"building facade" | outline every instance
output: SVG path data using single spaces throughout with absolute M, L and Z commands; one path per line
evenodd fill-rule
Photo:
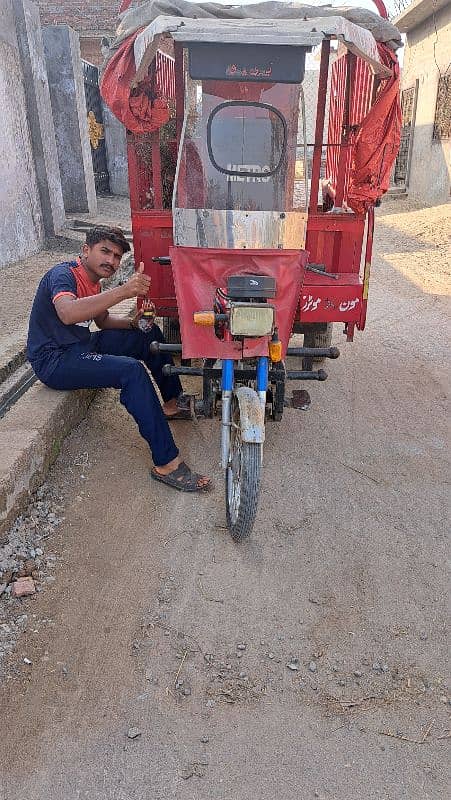
M 451 157 L 451 0 L 415 0 L 393 22 L 406 36 L 406 42 L 402 78 L 402 92 L 403 132 L 401 146 L 394 177 L 397 185 L 405 185 L 410 197 L 427 205 L 446 202 L 450 195 Z

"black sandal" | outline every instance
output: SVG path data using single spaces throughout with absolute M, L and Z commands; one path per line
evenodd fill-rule
M 195 395 L 181 394 L 177 399 L 177 411 L 173 414 L 165 414 L 165 417 L 168 422 L 172 420 L 196 420 L 195 407 Z
M 179 466 L 169 474 L 165 475 L 158 473 L 154 467 L 151 471 L 151 477 L 175 489 L 186 492 L 208 492 L 214 487 L 210 480 L 206 484 L 199 486 L 198 483 L 200 479 L 207 477 L 191 471 L 185 462 L 181 462 Z

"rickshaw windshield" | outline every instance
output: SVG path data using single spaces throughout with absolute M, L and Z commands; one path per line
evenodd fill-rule
M 303 163 L 304 155 L 303 129 L 299 103 L 300 85 L 265 83 L 232 87 L 230 83 L 219 81 L 195 81 L 188 78 L 187 85 L 185 129 L 179 163 L 175 196 L 175 208 L 245 211 L 261 211 L 282 212 L 300 209 L 306 206 Z
M 286 123 L 282 114 L 272 106 L 262 103 L 235 101 L 229 101 L 219 105 L 211 112 L 207 124 L 207 147 L 210 161 L 218 171 L 243 182 L 247 178 L 254 178 L 267 181 L 281 168 L 286 149 Z

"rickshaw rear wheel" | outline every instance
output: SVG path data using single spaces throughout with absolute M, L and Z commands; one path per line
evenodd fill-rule
M 177 319 L 170 317 L 162 317 L 163 325 L 163 333 L 166 343 L 171 344 L 179 344 L 181 341 L 179 321 Z
M 233 414 L 229 464 L 226 470 L 225 483 L 227 524 L 233 540 L 238 542 L 248 538 L 252 530 L 257 510 L 260 482 L 262 455 L 262 444 L 258 443 L 243 442 L 241 438 L 241 430 L 239 424 L 239 409 L 236 403 Z
M 205 359 L 204 364 L 203 389 L 203 413 L 205 417 L 212 418 L 214 417 L 216 408 L 216 388 L 215 383 L 208 373 L 208 370 L 212 369 L 216 359 Z
M 327 323 L 325 331 L 316 329 L 314 325 L 309 329 L 305 330 L 304 335 L 304 341 L 303 343 L 304 347 L 313 348 L 327 348 L 331 346 L 333 329 L 333 323 Z M 316 363 L 322 363 L 326 360 L 320 357 L 312 359 Z
M 283 362 L 277 362 L 272 365 L 272 369 L 276 374 L 279 373 L 280 380 L 276 380 L 272 385 L 271 389 L 272 397 L 272 401 L 271 416 L 274 421 L 278 422 L 282 420 L 285 398 L 285 368 Z

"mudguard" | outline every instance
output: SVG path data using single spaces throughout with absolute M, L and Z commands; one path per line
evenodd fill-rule
M 256 391 L 248 387 L 242 386 L 235 390 L 235 395 L 239 404 L 240 414 L 241 437 L 243 442 L 254 443 L 263 443 L 265 440 L 265 416 L 261 401 Z

